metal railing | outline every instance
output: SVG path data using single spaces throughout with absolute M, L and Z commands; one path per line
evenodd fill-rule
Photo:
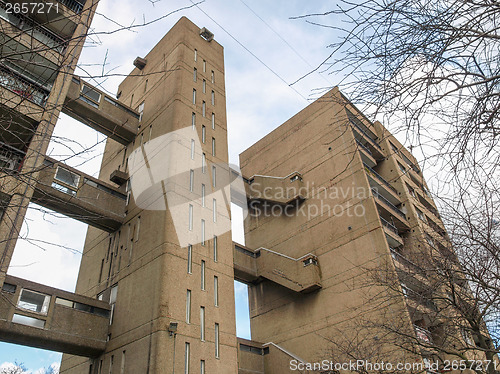
M 68 8 L 74 12 L 78 14 L 82 11 L 85 3 L 85 0 L 79 0 L 81 1 L 73 0 L 58 0 L 58 2 L 64 5 Z
M 364 145 L 357 139 L 355 139 L 357 144 L 361 148 L 365 151 L 372 156 L 373 156 L 372 151 Z
M 379 144 L 363 129 L 357 124 L 354 121 L 350 120 L 348 121 L 359 131 L 366 137 L 368 138 L 375 147 L 381 150 L 381 148 Z
M 397 194 L 397 190 L 391 185 L 379 174 L 372 168 L 365 163 L 363 163 L 364 166 L 368 173 L 369 173 L 378 179 L 384 185 Z
M 50 92 L 40 86 L 35 84 L 27 79 L 22 77 L 3 67 L 0 67 L 0 85 L 21 96 L 31 101 L 40 106 L 45 106 L 46 100 Z
M 38 24 L 31 19 L 20 14 L 11 13 L 7 13 L 6 3 L 2 0 L 0 3 L 0 17 L 4 19 L 18 29 L 25 32 L 40 42 L 61 53 L 63 53 L 67 45 L 67 41 L 46 28 Z
M 425 274 L 424 273 L 423 269 L 401 254 L 396 250 L 394 248 L 390 247 L 391 254 L 393 259 L 411 269 L 417 273 L 421 274 Z
M 394 211 L 403 218 L 406 219 L 406 217 L 404 213 L 397 207 L 387 199 L 378 192 L 375 188 L 371 188 L 372 192 L 372 193 L 375 197 L 383 202 L 387 205 L 391 207 L 393 211 Z
M 389 229 L 391 231 L 398 235 L 399 235 L 399 233 L 397 227 L 393 225 L 393 224 L 384 219 L 385 218 L 380 217 L 380 219 L 383 225 Z
M 432 344 L 432 336 L 431 332 L 423 328 L 416 325 L 414 325 L 415 332 L 418 339 L 426 343 L 431 344 Z
M 0 141 L 0 169 L 4 171 L 9 171 L 18 172 L 22 164 L 23 160 L 25 156 L 25 152 L 19 150 Z

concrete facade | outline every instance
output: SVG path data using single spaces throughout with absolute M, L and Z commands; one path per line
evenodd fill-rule
M 47 14 L 39 31 L 54 30 L 48 45 L 33 49 L 41 39 L 18 32 L 15 44 L 4 43 L 2 54 L 17 48 L 34 60 L 55 67 L 53 76 L 15 65 L 1 66 L 0 110 L 5 123 L 10 118 L 10 131 L 2 130 L 0 155 L 5 163 L 0 181 L 3 215 L 0 225 L 0 283 L 3 300 L 0 304 L 0 332 L 4 341 L 64 351 L 61 372 L 74 374 L 131 373 L 263 373 L 312 372 L 290 369 L 290 362 L 303 363 L 338 357 L 335 348 L 359 338 L 386 361 L 422 361 L 430 352 L 416 351 L 409 355 L 382 337 L 378 322 L 391 321 L 409 334 L 425 341 L 438 341 L 440 332 L 431 316 L 435 307 L 430 300 L 411 297 L 427 279 L 413 269 L 427 250 L 444 250 L 449 246 L 446 233 L 415 158 L 379 122 L 371 123 L 336 87 L 239 155 L 242 175 L 228 165 L 228 152 L 223 49 L 209 30 L 197 26 L 183 16 L 149 53 L 134 60 L 135 69 L 123 80 L 115 99 L 72 74 L 97 2 L 63 0 L 59 14 Z M 19 230 L 30 200 L 89 224 L 75 293 L 68 293 L 6 275 Z M 99 177 L 95 178 L 45 156 L 47 146 L 60 110 L 108 136 Z M 234 279 L 248 283 L 252 341 L 236 338 Z M 245 223 L 246 246 L 231 242 L 230 202 L 249 208 Z M 393 289 L 373 281 L 373 272 L 382 269 L 398 279 Z M 2 14 L 3 30 L 14 30 L 19 20 Z M 50 81 L 50 88 L 25 75 Z M 235 180 L 242 188 L 233 190 Z

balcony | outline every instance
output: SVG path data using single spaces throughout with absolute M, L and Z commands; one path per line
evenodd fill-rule
M 18 35 L 13 36 L 17 39 L 26 39 L 25 43 L 29 49 L 39 49 L 41 53 L 47 50 L 47 48 L 35 48 L 32 42 L 30 44 L 30 39 L 33 38 L 53 50 L 54 50 L 61 54 L 65 52 L 68 42 L 47 28 L 39 24 L 28 17 L 26 17 L 19 13 L 7 12 L 7 6 L 4 1 L 0 0 L 0 18 L 6 21 L 12 25 L 11 30 Z M 2 29 L 3 34 L 8 32 L 6 23 Z
M 20 171 L 25 156 L 25 152 L 21 151 L 20 150 L 2 142 L 0 142 L 0 171 L 8 173 L 17 173 Z
M 4 66 L 0 66 L 0 85 L 17 95 L 21 99 L 15 101 L 20 102 L 27 100 L 41 107 L 44 107 L 50 91 L 38 83 L 28 78 L 23 76 Z
M 125 215 L 126 195 L 113 186 L 47 157 L 42 168 L 35 190 L 32 201 L 40 205 L 109 232 L 114 232 L 122 225 Z
M 72 80 L 64 106 L 62 110 L 63 112 L 124 145 L 127 145 L 133 141 L 137 134 L 139 123 L 139 114 L 130 108 L 75 76 Z
M 110 307 L 108 303 L 91 298 L 57 289 L 7 275 L 0 293 L 0 340 L 5 342 L 24 345 L 88 357 L 98 357 L 105 349 L 109 325 Z
M 426 344 L 432 344 L 433 340 L 432 341 L 432 336 L 431 332 L 423 328 L 416 325 L 414 325 L 415 333 L 418 340 Z
M 81 13 L 84 7 L 86 0 L 58 0 L 58 2 L 62 4 L 72 11 L 78 14 Z
M 381 220 L 382 226 L 386 235 L 386 238 L 390 247 L 396 248 L 403 245 L 403 240 L 399 234 L 397 227 L 385 219 L 383 217 L 379 216 L 380 220 Z
M 293 172 L 287 176 L 280 177 L 256 175 L 248 179 L 248 183 L 245 183 L 246 194 L 248 200 L 253 200 L 268 201 L 275 204 L 289 205 L 301 202 L 306 198 L 307 191 L 306 191 L 301 174 L 297 172 Z
M 311 254 L 307 254 L 297 259 L 282 254 L 265 248 L 261 248 L 254 250 L 233 242 L 233 250 L 234 272 L 235 279 L 247 283 L 257 283 L 262 279 L 266 279 L 296 292 L 307 293 L 314 291 L 322 287 L 321 282 L 320 271 L 317 258 Z
M 369 177 L 373 180 L 377 182 L 377 185 L 381 185 L 388 189 L 393 195 L 396 200 L 399 201 L 399 198 L 397 190 L 387 181 L 371 167 L 365 163 L 364 162 L 364 166 L 367 173 Z
M 355 138 L 355 139 L 357 146 L 358 150 L 359 149 L 363 164 L 369 165 L 370 167 L 374 167 L 377 165 L 377 161 L 375 160 L 373 156 L 373 152 L 360 141 L 359 140 Z
M 391 256 L 395 262 L 401 265 L 403 269 L 411 274 L 417 274 L 426 277 L 426 274 L 424 270 L 413 262 L 408 259 L 400 253 L 395 249 L 391 247 L 390 248 Z
M 372 193 L 375 198 L 383 203 L 385 206 L 390 208 L 389 212 L 394 213 L 400 217 L 405 223 L 406 221 L 406 216 L 404 212 L 403 212 L 386 198 L 376 189 L 375 188 L 371 188 Z

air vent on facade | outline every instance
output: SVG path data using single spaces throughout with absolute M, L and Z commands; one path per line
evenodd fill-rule
M 214 36 L 214 34 L 204 27 L 200 31 L 200 36 L 209 42 L 213 40 Z
M 143 70 L 147 63 L 147 60 L 143 58 L 139 57 L 138 57 L 134 60 L 133 65 L 136 67 L 140 70 Z

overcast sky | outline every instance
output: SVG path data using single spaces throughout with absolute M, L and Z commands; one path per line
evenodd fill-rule
M 309 24 L 302 19 L 294 20 L 289 18 L 310 13 L 322 13 L 331 9 L 333 2 L 320 0 L 301 1 L 281 0 L 207 0 L 194 7 L 190 0 L 165 0 L 156 2 L 145 0 L 101 0 L 91 28 L 97 34 L 92 36 L 82 54 L 80 64 L 83 70 L 77 70 L 77 74 L 84 76 L 89 73 L 95 75 L 112 72 L 115 76 L 94 81 L 114 95 L 118 84 L 133 68 L 132 62 L 136 56 L 144 56 L 182 16 L 186 16 L 200 27 L 206 27 L 215 34 L 215 38 L 225 49 L 225 74 L 230 162 L 238 163 L 238 154 L 302 109 L 315 97 L 324 92 L 323 88 L 333 86 L 339 78 L 325 73 L 314 73 L 291 88 L 289 84 L 318 66 L 331 52 L 327 47 L 335 38 L 334 30 Z M 23 228 L 23 236 L 32 240 L 19 240 L 11 263 L 10 274 L 70 291 L 74 291 L 82 247 L 86 232 L 86 225 L 66 218 L 43 214 L 37 209 L 30 209 Z M 92 161 L 83 163 L 81 158 L 73 158 L 67 162 L 90 174 L 97 175 L 105 138 L 92 130 L 62 115 L 55 131 L 59 142 L 65 138 L 66 148 L 52 141 L 50 148 L 51 157 L 63 159 L 70 155 L 69 148 L 76 152 L 83 147 L 92 147 Z M 0 343 L 0 364 L 17 360 L 33 371 L 60 360 L 59 354 Z M 237 284 L 235 288 L 237 307 L 237 330 L 239 336 L 250 338 L 245 285 Z M 192 7 L 172 14 L 150 25 L 114 33 L 118 24 L 126 26 L 143 24 L 181 8 Z M 234 240 L 243 242 L 241 223 L 237 218 L 233 224 Z M 321 17 L 321 21 L 334 25 L 337 19 Z M 79 144 L 70 140 L 78 140 Z

